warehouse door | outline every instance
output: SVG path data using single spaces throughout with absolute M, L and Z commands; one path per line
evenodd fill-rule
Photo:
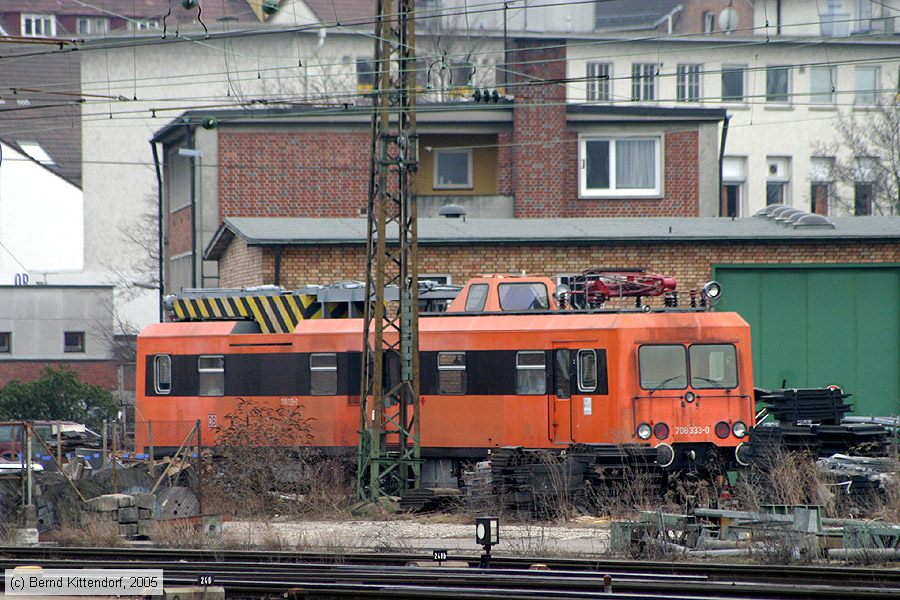
M 833 267 L 753 265 L 749 266 L 713 265 L 713 277 L 723 285 L 723 294 L 716 310 L 738 312 L 750 323 L 753 337 L 753 359 L 755 386 L 766 388 L 779 388 L 785 380 L 788 387 L 821 387 L 835 383 L 853 395 L 854 413 L 884 416 L 900 414 L 900 265 L 837 265 Z

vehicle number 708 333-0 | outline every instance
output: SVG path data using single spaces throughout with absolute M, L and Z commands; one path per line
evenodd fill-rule
M 675 427 L 675 435 L 698 435 L 709 434 L 711 430 L 709 426 L 686 426 L 682 427 Z

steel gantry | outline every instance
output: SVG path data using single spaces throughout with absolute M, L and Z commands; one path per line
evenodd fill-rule
M 415 75 L 414 0 L 378 0 L 376 22 L 370 184 L 369 188 L 366 293 L 362 371 L 357 493 L 359 498 L 373 500 L 418 486 L 420 471 L 419 418 L 418 299 L 417 236 L 414 181 L 417 164 L 417 141 L 415 111 Z M 397 285 L 400 300 L 386 303 L 385 288 Z

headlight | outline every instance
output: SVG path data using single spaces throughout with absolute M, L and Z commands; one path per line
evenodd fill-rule
M 747 428 L 746 424 L 740 421 L 736 421 L 732 427 L 732 431 L 737 438 L 743 438 L 747 433 Z
M 689 391 L 685 394 L 684 398 L 687 403 L 693 403 L 696 397 L 694 393 Z
M 637 434 L 640 439 L 645 440 L 650 439 L 652 432 L 651 426 L 646 423 L 641 423 L 637 429 Z

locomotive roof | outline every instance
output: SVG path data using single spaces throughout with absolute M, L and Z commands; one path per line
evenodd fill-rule
M 859 240 L 900 240 L 900 216 L 874 216 L 870 217 L 828 217 L 833 227 L 789 227 L 765 218 L 751 217 L 732 219 L 713 217 L 629 218 L 489 219 L 457 219 L 437 218 L 419 219 L 418 236 L 420 244 L 452 244 L 487 243 L 491 244 L 552 243 L 574 244 L 611 242 L 624 243 L 691 241 L 772 241 Z M 229 217 L 220 227 L 205 253 L 207 260 L 219 260 L 235 235 L 251 246 L 353 245 L 366 243 L 366 218 L 285 218 Z
M 586 330 L 664 329 L 668 328 L 719 327 L 746 326 L 746 321 L 736 313 L 695 311 L 631 312 L 571 313 L 562 311 L 558 314 L 550 313 L 516 314 L 505 315 L 447 314 L 420 318 L 420 332 L 497 332 L 553 330 L 581 331 Z M 141 333 L 141 337 L 186 337 L 231 335 L 236 321 L 209 321 L 205 322 L 177 322 L 148 325 Z M 295 333 L 314 335 L 361 334 L 363 327 L 363 319 L 311 319 L 302 321 L 295 328 Z M 280 334 L 264 334 L 270 336 Z

